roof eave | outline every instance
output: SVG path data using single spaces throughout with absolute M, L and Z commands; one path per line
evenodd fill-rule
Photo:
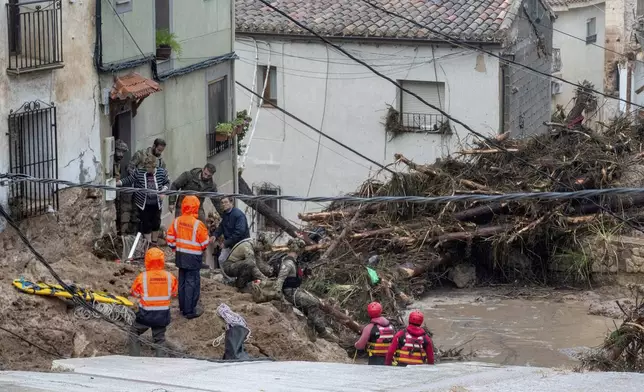
M 419 44 L 434 45 L 457 46 L 443 39 L 409 38 L 380 37 L 375 36 L 321 36 L 326 39 L 333 41 L 362 41 L 372 43 L 382 43 Z M 297 34 L 271 33 L 251 31 L 243 31 L 236 28 L 235 34 L 241 36 L 250 36 L 279 39 L 304 40 L 318 40 L 316 36 L 308 34 Z M 475 40 L 469 41 L 458 39 L 460 43 L 479 46 L 502 46 L 502 41 L 498 37 L 493 41 L 477 41 Z

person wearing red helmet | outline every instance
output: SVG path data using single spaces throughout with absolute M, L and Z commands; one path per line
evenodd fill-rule
M 371 319 L 370 323 L 363 328 L 360 339 L 354 345 L 357 350 L 367 350 L 369 357 L 368 365 L 384 365 L 387 350 L 393 339 L 395 331 L 391 325 L 388 319 L 381 316 L 382 312 L 382 307 L 380 303 L 376 302 L 372 302 L 367 307 L 368 314 Z
M 396 333 L 390 346 L 389 346 L 385 361 L 386 365 L 400 366 L 430 364 L 434 364 L 434 359 L 433 344 L 431 339 L 422 327 L 424 316 L 420 311 L 412 311 L 409 316 L 409 325 L 404 329 Z

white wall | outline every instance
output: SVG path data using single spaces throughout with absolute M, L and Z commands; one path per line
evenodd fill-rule
M 63 13 L 63 32 L 64 68 L 46 71 L 40 71 L 17 76 L 5 73 L 8 63 L 7 17 L 5 6 L 0 7 L 0 173 L 9 171 L 8 123 L 7 119 L 10 111 L 19 109 L 24 102 L 39 100 L 47 103 L 52 102 L 57 106 L 58 178 L 78 182 L 92 181 L 100 174 L 101 164 L 101 143 L 99 133 L 99 107 L 100 97 L 97 74 L 94 69 L 92 53 L 94 44 L 94 8 L 93 1 L 71 3 L 62 1 Z M 0 202 L 5 203 L 7 199 L 7 188 L 0 186 Z
M 394 153 L 400 153 L 418 162 L 429 162 L 458 150 L 458 145 L 470 137 L 459 125 L 452 136 L 425 134 L 404 134 L 389 142 L 390 136 L 385 133 L 383 124 L 388 105 L 396 105 L 398 95 L 396 87 L 345 56 L 316 43 L 272 41 L 269 48 L 266 43 L 259 43 L 259 65 L 265 65 L 269 62 L 278 68 L 277 86 L 279 106 L 377 162 L 384 164 L 392 163 Z M 323 137 L 273 108 L 262 107 L 243 175 L 249 185 L 268 182 L 281 187 L 283 195 L 334 196 L 353 191 L 379 168 Z M 499 93 L 500 84 L 498 62 L 495 58 L 464 50 L 440 47 L 435 49 L 436 67 L 432 61 L 432 48 L 427 46 L 420 47 L 397 45 L 362 45 L 351 43 L 342 46 L 393 79 L 445 82 L 444 104 L 447 111 L 479 132 L 496 133 L 500 124 Z M 238 37 L 235 50 L 239 57 L 235 70 L 236 80 L 248 87 L 252 86 L 255 67 L 255 47 L 252 41 Z M 297 223 L 297 212 L 322 209 L 320 204 L 282 202 L 282 215 Z M 248 109 L 251 100 L 250 93 L 238 87 L 236 93 L 236 110 Z M 255 86 L 256 92 L 261 88 L 262 82 Z
M 558 30 L 553 32 L 553 48 L 560 48 L 562 65 L 560 77 L 576 83 L 587 80 L 594 84 L 596 90 L 604 92 L 604 58 L 605 50 L 601 47 L 585 43 L 577 38 L 586 38 L 586 21 L 591 18 L 596 18 L 597 45 L 603 46 L 605 41 L 605 18 L 604 3 L 590 6 L 571 8 L 567 11 L 556 12 L 557 16 L 553 27 Z M 574 96 L 575 87 L 569 84 L 563 84 L 563 93 L 554 95 L 555 103 L 562 105 L 569 110 L 572 106 L 571 100 Z M 574 38 L 563 33 L 578 37 Z

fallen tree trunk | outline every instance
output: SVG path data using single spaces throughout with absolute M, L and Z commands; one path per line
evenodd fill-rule
M 243 202 L 266 218 L 268 220 L 276 225 L 294 238 L 298 238 L 298 229 L 282 216 L 275 210 L 262 201 L 247 200 Z M 239 193 L 246 195 L 254 195 L 251 189 L 242 176 L 238 176 L 239 188 Z M 307 234 L 303 233 L 302 238 L 307 244 L 314 244 L 314 242 L 309 239 Z
M 412 263 L 406 263 L 397 267 L 401 274 L 409 279 L 419 276 L 439 266 L 448 260 L 445 259 L 438 259 L 421 265 L 417 265 Z
M 329 246 L 325 251 L 321 257 L 319 263 L 318 261 L 318 266 L 327 262 L 331 253 L 335 250 L 340 243 L 346 238 L 348 234 L 352 229 L 353 226 L 357 221 L 362 211 L 360 207 L 355 213 L 353 217 L 343 229 L 339 236 L 333 239 Z
M 420 243 L 424 245 L 434 244 L 438 242 L 453 241 L 463 241 L 479 237 L 485 237 L 495 235 L 512 229 L 514 225 L 501 225 L 479 228 L 475 230 L 471 231 L 453 232 L 427 238 L 410 241 L 410 237 L 395 237 L 390 240 L 394 241 L 401 238 L 404 238 L 398 242 L 408 246 Z M 392 228 L 390 229 L 382 229 L 369 232 L 353 234 L 349 237 L 352 239 L 358 239 L 371 237 L 377 235 L 388 234 L 399 228 Z M 318 251 L 323 250 L 329 247 L 330 243 L 318 244 L 305 247 L 305 251 Z M 272 248 L 272 252 L 283 252 L 289 250 L 284 246 Z
M 454 218 L 460 221 L 469 222 L 483 220 L 490 220 L 495 215 L 504 214 L 509 212 L 508 203 L 493 203 L 491 204 L 483 205 L 458 212 L 454 214 Z
M 435 170 L 423 165 L 419 165 L 406 158 L 403 154 L 397 153 L 394 156 L 395 160 L 403 163 L 411 169 L 430 176 L 437 176 L 441 174 Z
M 467 155 L 488 154 L 502 153 L 513 152 L 518 152 L 519 150 L 515 148 L 508 148 L 506 149 L 473 149 L 463 150 L 459 152 L 458 153 L 462 155 Z
M 319 299 L 319 305 L 320 309 L 331 316 L 337 321 L 341 324 L 358 334 L 361 334 L 362 330 L 361 326 L 348 315 L 341 310 L 321 299 Z
M 360 208 L 358 207 L 351 207 L 347 208 L 325 212 L 298 213 L 298 218 L 303 221 L 309 222 L 314 221 L 324 221 L 334 219 L 339 219 L 354 215 Z M 364 213 L 372 213 L 376 212 L 384 206 L 381 204 L 369 204 L 361 208 L 362 209 Z
M 644 194 L 635 194 L 630 196 L 612 197 L 608 198 L 608 201 L 585 204 L 573 207 L 567 211 L 566 215 L 570 216 L 587 215 L 599 212 L 605 209 L 614 212 L 630 208 L 640 207 L 644 206 Z

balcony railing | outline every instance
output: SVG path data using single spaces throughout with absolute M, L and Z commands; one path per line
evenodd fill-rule
M 26 1 L 10 0 L 7 5 L 8 46 L 9 50 L 8 73 L 18 74 L 43 69 L 59 68 L 63 66 L 62 0 L 38 0 Z
M 552 73 L 560 72 L 562 67 L 561 54 L 561 52 L 559 48 L 553 48 L 552 65 Z
M 228 148 L 232 146 L 232 139 L 227 139 L 223 141 L 216 141 L 216 133 L 210 131 L 207 135 L 207 144 L 208 148 L 207 153 L 207 157 L 211 157 L 224 151 Z
M 449 125 L 449 121 L 441 114 L 430 114 L 408 113 L 402 113 L 401 120 L 401 124 L 405 132 L 421 132 L 430 133 L 447 134 L 451 132 L 451 129 Z

